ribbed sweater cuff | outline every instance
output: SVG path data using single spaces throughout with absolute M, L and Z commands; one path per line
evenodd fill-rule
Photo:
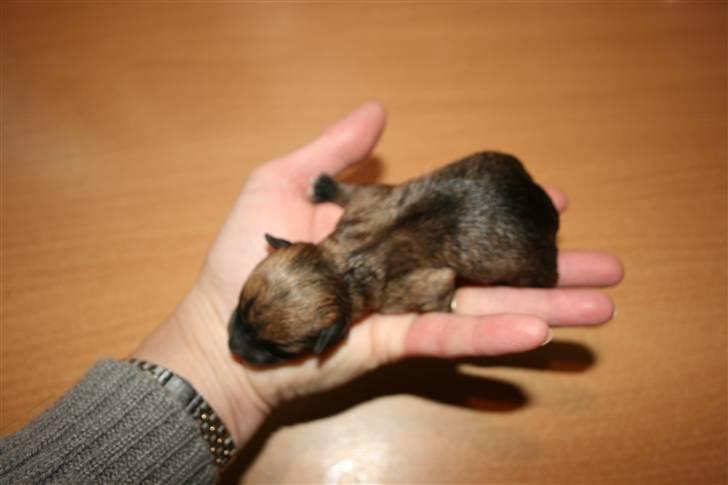
M 49 409 L 15 434 L 0 440 L 0 482 L 7 483 L 208 483 L 215 482 L 216 469 L 194 420 L 161 385 L 129 363 L 106 360 L 96 364 L 80 382 Z

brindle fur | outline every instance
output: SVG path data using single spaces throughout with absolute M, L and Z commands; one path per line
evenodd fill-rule
M 545 192 L 535 184 L 516 157 L 496 152 L 481 152 L 462 159 L 432 173 L 397 186 L 379 184 L 355 185 L 338 182 L 326 175 L 319 176 L 312 185 L 312 202 L 332 202 L 346 208 L 333 233 L 317 245 L 306 243 L 293 243 L 267 236 L 270 244 L 278 248 L 255 269 L 242 290 L 239 304 L 230 323 L 230 346 L 233 351 L 256 365 L 286 360 L 312 352 L 320 353 L 344 337 L 351 322 L 373 312 L 387 313 L 449 311 L 456 283 L 493 284 L 520 286 L 549 287 L 556 283 L 556 234 L 559 222 L 557 212 Z

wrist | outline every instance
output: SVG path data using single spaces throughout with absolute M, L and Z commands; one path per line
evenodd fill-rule
M 172 315 L 156 328 L 130 356 L 134 358 L 148 361 L 164 367 L 188 381 L 201 396 L 207 401 L 229 431 L 238 449 L 248 440 L 261 424 L 270 410 L 264 401 L 259 398 L 249 382 L 244 368 L 236 362 L 227 347 L 227 336 L 225 325 L 221 325 L 213 309 L 209 308 L 198 289 L 193 288 Z

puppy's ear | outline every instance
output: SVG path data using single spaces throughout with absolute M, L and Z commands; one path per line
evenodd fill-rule
M 274 237 L 266 233 L 265 238 L 269 245 L 275 249 L 279 249 L 287 247 L 292 243 L 284 239 Z
M 333 325 L 320 332 L 316 342 L 313 350 L 315 354 L 320 354 L 325 351 L 329 344 L 333 342 L 337 338 L 339 333 L 340 333 L 339 328 L 335 325 Z

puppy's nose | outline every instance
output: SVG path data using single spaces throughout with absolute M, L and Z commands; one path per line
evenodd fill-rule
M 231 351 L 238 353 L 245 347 L 246 347 L 248 342 L 243 333 L 236 329 L 232 328 L 229 333 L 228 345 Z
M 228 342 L 228 346 L 231 352 L 238 355 L 242 356 L 243 351 L 245 346 L 244 346 L 243 342 L 239 341 L 234 335 L 230 335 L 229 341 Z
M 248 362 L 255 365 L 265 365 L 280 362 L 285 359 L 272 353 L 267 349 L 254 342 L 243 332 L 234 331 L 230 333 L 228 345 L 232 353 L 242 358 Z

